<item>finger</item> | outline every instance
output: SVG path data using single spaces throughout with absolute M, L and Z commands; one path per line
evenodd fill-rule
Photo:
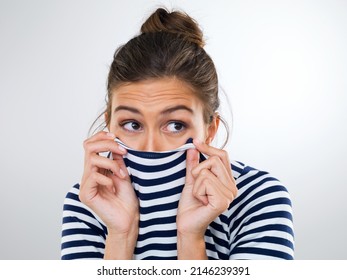
M 231 188 L 234 184 L 234 179 L 226 169 L 226 168 L 221 159 L 217 156 L 211 156 L 206 160 L 202 162 L 192 170 L 192 172 L 193 176 L 197 177 L 200 172 L 205 169 L 210 170 L 225 186 L 229 186 Z
M 102 140 L 106 140 L 108 139 L 113 140 L 117 137 L 112 133 L 103 131 L 101 131 L 97 133 L 84 141 L 85 142 L 87 143 L 94 142 Z
M 186 185 L 193 185 L 194 181 L 194 177 L 193 176 L 192 171 L 199 163 L 199 152 L 195 149 L 189 149 L 188 151 L 187 149 L 186 168 Z
M 91 200 L 95 197 L 96 197 L 99 191 L 99 186 L 104 186 L 108 191 L 113 192 L 114 192 L 113 184 L 112 179 L 108 177 L 97 172 L 93 172 L 86 180 L 81 186 L 80 190 L 79 197 L 81 201 L 82 202 L 88 205 Z
M 119 177 L 123 179 L 127 179 L 131 178 L 129 176 L 128 170 L 126 166 L 122 155 L 114 154 L 112 154 L 113 159 L 114 163 L 115 161 L 119 167 L 120 173 L 123 176 Z
M 233 193 L 225 188 L 221 182 L 208 170 L 204 169 L 202 173 L 197 177 L 193 189 L 193 195 L 205 205 L 209 205 L 215 210 L 219 211 L 223 211 L 228 208 L 228 207 L 234 198 Z
M 86 160 L 85 172 L 88 172 L 88 168 L 90 171 L 101 170 L 99 169 L 110 170 L 114 174 L 121 178 L 124 178 L 124 172 L 121 171 L 121 167 L 119 165 L 117 161 L 100 156 L 96 154 L 94 154 L 89 157 L 87 161 Z
M 86 154 L 96 153 L 111 152 L 117 154 L 125 155 L 127 152 L 125 148 L 121 146 L 113 140 L 111 139 L 104 139 L 102 140 L 90 142 L 86 142 L 84 143 L 84 147 Z
M 196 147 L 200 152 L 209 156 L 218 156 L 222 161 L 228 172 L 231 177 L 232 175 L 231 166 L 229 157 L 228 153 L 224 150 L 213 147 L 206 144 L 196 139 L 194 139 L 193 142 Z

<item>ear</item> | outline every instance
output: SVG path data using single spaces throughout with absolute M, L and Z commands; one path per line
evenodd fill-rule
M 105 123 L 106 121 L 107 123 L 108 115 L 107 110 L 104 114 Z M 110 132 L 110 123 L 109 121 L 107 126 L 106 126 L 109 132 Z
M 220 123 L 220 119 L 217 113 L 213 117 L 213 119 L 209 125 L 208 125 L 206 138 L 205 141 L 206 144 L 210 144 L 213 140 L 218 130 L 219 125 Z

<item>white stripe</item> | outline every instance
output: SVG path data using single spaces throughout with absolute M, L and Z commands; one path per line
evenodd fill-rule
M 76 234 L 72 234 L 68 235 L 62 236 L 61 243 L 65 243 L 73 241 L 79 241 L 84 240 L 94 242 L 105 243 L 105 239 L 101 236 L 100 235 Z
M 165 231 L 176 230 L 177 226 L 176 227 L 176 223 L 169 223 L 167 224 L 161 224 L 149 226 L 147 227 L 139 228 L 139 232 L 142 234 L 145 234 L 154 231 L 155 228 L 155 231 Z
M 179 201 L 181 195 L 180 193 L 169 196 L 160 198 L 149 200 L 140 200 L 140 205 L 143 207 L 158 206 Z M 160 209 L 159 211 L 161 211 Z
M 265 237 L 274 237 L 283 238 L 288 240 L 294 244 L 293 236 L 290 234 L 286 232 L 273 230 L 267 230 L 269 231 L 265 231 L 249 234 L 239 239 L 237 243 L 233 243 L 230 249 L 232 250 L 233 248 L 237 247 L 239 243 L 241 243 L 253 240 L 254 239 Z
M 250 242 L 240 245 L 239 248 L 245 247 L 244 248 L 250 247 L 253 248 L 262 248 L 266 249 L 273 250 L 286 253 L 290 255 L 294 255 L 294 251 L 290 248 L 286 246 L 280 244 L 276 244 L 267 242 L 257 242 L 253 241 L 255 242 Z
M 64 210 L 63 213 L 63 217 L 75 217 L 79 219 L 83 222 L 88 222 L 94 225 L 100 229 L 103 230 L 102 226 L 100 224 L 96 219 L 89 216 L 81 213 L 68 210 Z
M 154 244 L 177 244 L 177 236 L 173 237 L 156 237 L 145 239 L 147 240 L 139 241 L 138 240 L 136 248 L 141 248 L 147 245 Z
M 231 163 L 231 166 L 236 168 L 239 169 L 243 170 L 244 168 L 244 166 L 239 163 L 235 161 L 231 160 L 230 165 Z M 240 173 L 237 171 L 233 169 L 232 172 L 232 174 L 236 181 L 238 179 L 241 174 L 242 173 Z
M 158 185 L 153 186 L 149 186 L 145 187 L 140 185 L 136 183 L 133 183 L 135 190 L 141 190 L 141 193 L 146 194 L 150 194 L 158 192 L 163 191 L 169 190 L 173 188 L 173 186 L 175 187 L 180 186 L 185 184 L 185 177 L 181 177 L 183 178 L 180 178 L 170 182 Z
M 216 251 L 212 251 L 208 249 L 206 249 L 206 253 L 207 257 L 213 258 L 216 259 L 220 258 L 218 256 L 218 252 Z
M 75 246 L 77 247 L 72 247 L 63 249 L 61 252 L 61 254 L 62 256 L 76 253 L 96 252 L 104 254 L 104 250 L 103 248 L 99 248 L 92 246 Z
M 176 209 L 172 209 L 164 211 L 148 213 L 149 214 L 140 214 L 141 216 L 141 221 L 147 221 L 152 219 L 161 218 L 167 218 L 172 217 L 177 215 L 177 207 Z
M 242 232 L 246 232 L 263 226 L 270 225 L 275 225 L 273 224 L 280 225 L 284 225 L 290 227 L 292 226 L 292 222 L 286 218 L 278 217 L 279 218 L 274 218 L 263 220 L 257 221 L 243 227 L 241 231 Z
M 216 252 L 218 252 L 228 255 L 229 253 L 229 247 L 224 247 L 216 243 L 214 243 L 213 237 L 209 237 L 205 236 L 205 242 L 210 244 L 212 245 L 216 248 Z M 225 238 L 222 239 L 225 240 Z
M 268 260 L 282 260 L 282 259 L 277 257 L 266 255 L 261 254 L 243 253 L 237 253 L 239 254 L 235 254 L 231 255 L 229 259 L 232 260 Z
M 64 223 L 62 226 L 62 230 L 77 229 L 87 229 L 89 228 L 85 223 L 81 222 L 70 222 L 68 223 Z

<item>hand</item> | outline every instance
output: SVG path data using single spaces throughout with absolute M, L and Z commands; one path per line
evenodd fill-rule
M 232 173 L 229 159 L 226 151 L 214 148 L 194 140 L 197 150 L 192 149 L 187 151 L 186 182 L 179 202 L 177 218 L 177 226 L 178 234 L 192 237 L 196 239 L 203 238 L 208 225 L 217 217 L 226 210 L 237 194 L 237 188 Z M 209 156 L 209 158 L 203 162 L 199 164 L 199 151 Z
M 115 136 L 112 134 L 104 132 L 99 132 L 84 142 L 85 156 L 84 167 L 84 171 L 81 183 L 79 197 L 82 202 L 93 210 L 102 220 L 106 224 L 109 234 L 127 235 L 131 232 L 138 232 L 138 224 L 139 214 L 138 201 L 131 183 L 122 155 L 126 154 L 126 150 L 118 145 L 114 140 Z M 99 153 L 108 151 L 112 152 L 113 160 L 99 155 Z

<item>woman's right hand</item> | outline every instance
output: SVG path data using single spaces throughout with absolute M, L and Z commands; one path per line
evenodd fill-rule
M 131 184 L 130 178 L 123 160 L 123 155 L 128 152 L 114 141 L 116 135 L 102 131 L 84 141 L 85 158 L 84 165 L 84 171 L 80 187 L 80 192 L 79 197 L 82 202 L 93 210 L 102 220 L 106 224 L 108 231 L 108 235 L 126 236 L 133 235 L 137 235 L 138 229 L 139 211 L 138 200 Z M 99 153 L 111 151 L 113 159 L 107 158 L 99 155 Z

